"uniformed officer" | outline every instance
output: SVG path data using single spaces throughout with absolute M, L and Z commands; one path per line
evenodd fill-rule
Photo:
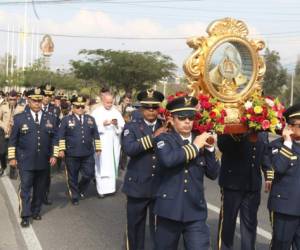
M 43 103 L 42 107 L 43 111 L 48 112 L 53 115 L 59 119 L 61 111 L 60 112 L 60 108 L 51 103 L 54 93 L 55 89 L 54 87 L 48 84 L 44 85 L 46 86 L 41 86 L 41 87 L 44 91 L 45 92 L 45 96 L 43 98 Z
M 157 162 L 154 150 L 154 137 L 167 130 L 162 125 L 161 121 L 157 119 L 159 104 L 163 101 L 164 97 L 160 92 L 149 89 L 139 93 L 137 97 L 142 106 L 141 111 L 143 118 L 127 123 L 124 128 L 122 136 L 122 145 L 124 152 L 131 158 L 127 166 L 127 170 L 124 181 L 123 191 L 127 196 L 127 222 L 128 250 L 140 250 L 144 249 L 145 231 L 147 212 L 149 209 L 149 216 L 150 234 L 153 242 L 154 240 L 154 220 L 153 207 L 155 195 L 159 184 L 159 179 L 157 173 Z
M 42 105 L 42 110 L 45 112 L 47 112 L 52 115 L 56 117 L 57 126 L 59 126 L 60 120 L 60 112 L 61 114 L 60 108 L 56 107 L 55 105 L 51 103 L 54 93 L 55 89 L 54 87 L 48 84 L 41 86 L 41 88 L 44 92 L 45 94 L 43 98 Z M 50 205 L 53 203 L 52 202 L 49 198 L 50 189 L 51 183 L 51 169 L 49 168 L 47 183 L 45 191 L 45 196 L 43 202 L 46 205 Z M 58 163 L 60 163 L 59 160 Z
M 7 165 L 7 149 L 9 136 L 10 136 L 13 123 L 13 118 L 15 114 L 21 113 L 24 109 L 24 105 L 21 105 L 17 104 L 17 92 L 13 90 L 9 93 L 7 102 L 4 102 L 0 107 L 0 129 L 1 127 L 0 136 L 0 150 L 1 154 L 0 155 L 1 165 L 0 172 L 0 176 L 2 176 Z M 10 175 L 9 173 L 10 178 L 15 178 L 17 177 L 17 173 L 14 168 L 10 168 Z
M 20 177 L 20 214 L 22 219 L 21 224 L 22 227 L 29 227 L 29 219 L 32 215 L 33 220 L 41 220 L 40 210 L 41 212 L 42 201 L 45 190 L 49 165 L 54 166 L 56 163 L 56 158 L 58 154 L 57 127 L 55 117 L 47 113 L 42 111 L 42 100 L 44 93 L 39 87 L 28 92 L 29 99 L 28 108 L 22 113 L 15 115 L 11 135 L 9 141 L 8 153 L 9 165 L 14 167 L 18 166 Z M 33 189 L 32 194 L 32 199 L 31 196 L 31 189 Z
M 271 245 L 270 249 L 275 250 L 289 250 L 293 244 L 293 250 L 300 249 L 300 166 L 300 103 L 298 103 L 286 110 L 284 114 L 287 124 L 282 133 L 282 137 L 273 141 L 270 145 L 270 156 L 275 173 L 275 177 L 272 186 L 268 202 L 268 207 L 270 211 L 273 230 Z
M 81 96 L 74 96 L 71 101 L 72 103 L 72 114 L 64 117 L 61 122 L 59 130 L 59 154 L 61 158 L 65 157 L 66 169 L 67 184 L 70 198 L 73 205 L 78 205 L 79 201 L 79 197 L 84 198 L 87 189 L 90 181 L 94 176 L 95 163 L 94 156 L 95 151 L 99 156 L 101 149 L 101 145 L 98 130 L 95 121 L 93 117 L 84 113 L 86 99 Z M 81 174 L 81 179 L 78 185 L 78 181 L 79 171 Z
M 219 180 L 219 184 L 221 188 L 221 208 L 219 221 L 218 244 L 218 249 L 226 250 L 233 249 L 234 235 L 237 216 L 240 212 L 241 244 L 241 249 L 246 250 L 255 250 L 257 219 L 257 212 L 260 204 L 262 180 L 261 173 L 263 169 L 265 180 L 265 192 L 269 191 L 274 174 L 268 156 L 268 135 L 265 131 L 257 134 L 257 141 L 251 141 L 250 134 L 248 133 L 237 135 L 231 135 L 227 134 L 218 136 L 218 147 L 222 153 L 221 164 L 221 168 Z
M 187 96 L 183 96 L 175 99 L 167 104 L 167 108 L 171 113 L 172 117 L 170 121 L 173 127 L 171 132 L 161 134 L 156 140 L 156 153 L 161 171 L 161 183 L 157 195 L 154 208 L 154 212 L 157 216 L 155 238 L 156 250 L 177 249 L 180 236 L 183 235 L 185 249 L 192 250 L 206 250 L 210 248 L 209 235 L 209 229 L 206 223 L 207 215 L 207 207 L 204 194 L 204 187 L 203 182 L 204 175 L 211 179 L 217 179 L 219 168 L 219 164 L 215 156 L 214 147 L 207 143 L 206 141 L 211 135 L 205 132 L 197 136 L 192 132 L 193 122 L 195 118 L 195 108 L 198 102 L 196 98 Z

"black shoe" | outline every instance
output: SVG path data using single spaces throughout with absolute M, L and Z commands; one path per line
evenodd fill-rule
M 47 197 L 43 200 L 43 204 L 46 205 L 52 205 L 52 201 Z
M 20 224 L 22 228 L 23 227 L 24 228 L 29 227 L 30 224 L 29 219 L 30 218 L 25 217 L 27 218 L 22 218 L 22 220 Z
M 33 220 L 42 220 L 42 219 L 41 215 L 37 214 L 32 216 Z
M 4 169 L 2 168 L 0 168 L 0 177 L 3 176 L 4 172 Z
M 80 193 L 80 199 L 82 199 L 82 200 L 86 198 L 85 194 L 84 193 Z
M 72 199 L 72 204 L 75 206 L 79 205 L 79 203 L 78 199 Z

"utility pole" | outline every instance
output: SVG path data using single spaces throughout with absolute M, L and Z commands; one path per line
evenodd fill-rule
M 10 44 L 9 45 L 10 41 L 10 28 L 8 24 L 7 31 L 7 43 L 6 58 L 6 78 L 8 82 L 9 70 L 9 56 L 10 52 L 9 54 L 10 50 L 9 46 Z
M 25 2 L 24 19 L 23 36 L 23 62 L 22 67 L 23 71 L 25 70 L 26 62 L 27 46 L 26 42 L 27 30 L 27 19 L 28 5 L 28 1 Z
M 293 100 L 294 90 L 294 72 L 293 70 L 291 77 L 291 91 L 290 102 L 290 106 L 294 105 L 293 104 Z

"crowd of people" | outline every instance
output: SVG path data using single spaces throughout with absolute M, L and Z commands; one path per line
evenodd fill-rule
M 300 172 L 298 156 L 300 158 L 300 104 L 288 108 L 284 114 L 287 124 L 280 138 L 269 143 L 268 133 L 260 132 L 256 141 L 250 140 L 249 133 L 232 135 L 228 134 L 215 136 L 209 133 L 195 134 L 192 130 L 198 104 L 198 100 L 190 96 L 181 96 L 169 101 L 165 107 L 171 115 L 167 120 L 159 116 L 159 108 L 164 99 L 164 95 L 158 91 L 147 89 L 138 93 L 137 98 L 138 104 L 133 105 L 131 94 L 125 94 L 118 106 L 114 102 L 114 97 L 107 88 L 102 89 L 99 95 L 100 103 L 93 103 L 84 96 L 74 95 L 68 100 L 64 94 L 60 93 L 55 94 L 55 89 L 49 85 L 29 90 L 22 96 L 14 91 L 2 96 L 0 107 L 0 136 L 1 176 L 9 165 L 9 178 L 16 178 L 18 171 L 20 178 L 20 205 L 21 227 L 28 227 L 33 220 L 42 220 L 41 213 L 42 204 L 51 205 L 49 195 L 51 184 L 50 167 L 57 165 L 64 165 L 70 202 L 75 206 L 85 197 L 90 181 L 95 179 L 98 196 L 100 198 L 116 193 L 116 179 L 120 167 L 126 170 L 122 190 L 127 197 L 127 211 L 126 246 L 128 250 L 144 250 L 146 218 L 149 217 L 150 234 L 153 250 L 176 250 L 181 236 L 186 250 L 210 249 L 210 231 L 207 225 L 207 207 L 204 188 L 204 177 L 214 180 L 218 178 L 221 192 L 221 206 L 217 244 L 219 250 L 233 249 L 235 227 L 238 213 L 240 214 L 241 250 L 255 250 L 257 222 L 257 213 L 261 200 L 262 175 L 264 176 L 265 191 L 270 192 L 268 204 L 273 232 L 270 245 L 271 249 L 300 249 L 300 203 L 299 180 Z M 216 155 L 216 150 L 221 152 L 221 160 Z

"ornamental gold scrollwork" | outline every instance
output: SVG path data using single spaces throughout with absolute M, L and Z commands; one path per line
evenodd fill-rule
M 200 93 L 207 94 L 217 98 L 224 103 L 229 114 L 227 118 L 227 123 L 238 123 L 241 104 L 256 92 L 260 93 L 262 91 L 261 84 L 266 69 L 264 59 L 258 54 L 266 46 L 262 40 L 248 39 L 249 31 L 246 25 L 243 21 L 230 18 L 225 18 L 212 22 L 207 29 L 208 36 L 194 37 L 187 40 L 187 45 L 194 50 L 184 63 L 184 71 L 189 82 L 188 87 L 194 96 Z

